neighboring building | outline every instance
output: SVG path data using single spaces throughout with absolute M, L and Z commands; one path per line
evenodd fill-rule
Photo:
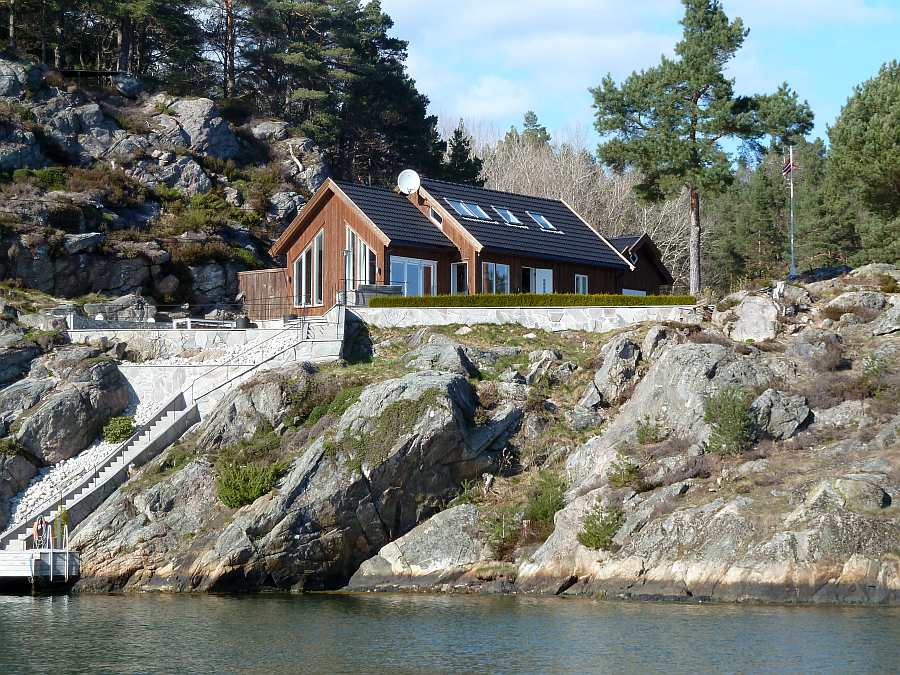
M 285 256 L 286 269 L 241 274 L 241 289 L 251 318 L 279 318 L 290 305 L 292 313 L 318 315 L 330 310 L 346 289 L 351 303 L 370 293 L 391 292 L 414 295 L 535 292 L 619 293 L 634 265 L 563 201 L 531 197 L 423 178 L 419 189 L 408 196 L 390 189 L 330 180 L 326 181 L 271 248 L 272 256 Z
M 664 291 L 669 292 L 675 280 L 663 263 L 660 252 L 648 235 L 645 233 L 641 235 L 632 235 L 609 238 L 610 243 L 618 249 L 634 266 L 633 270 L 623 275 L 621 279 L 621 292 L 625 294 L 644 295 L 657 295 Z

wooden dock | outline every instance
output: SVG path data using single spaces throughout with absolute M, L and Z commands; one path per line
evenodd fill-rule
M 0 581 L 5 585 L 17 582 L 29 583 L 33 586 L 64 585 L 75 581 L 80 573 L 80 564 L 78 552 L 62 549 L 27 549 L 20 551 L 0 551 Z

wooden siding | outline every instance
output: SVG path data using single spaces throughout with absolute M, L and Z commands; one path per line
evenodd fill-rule
M 439 202 L 422 189 L 409 198 L 431 223 L 430 211 L 433 207 L 443 218 L 440 229 L 444 234 L 458 249 L 458 256 L 454 262 L 460 262 L 464 261 L 468 263 L 468 289 L 474 289 L 478 288 L 480 273 L 476 272 L 479 246 L 477 248 L 473 237 L 455 219 L 453 215 Z M 449 281 L 450 269 L 446 274 Z
M 324 314 L 335 304 L 338 293 L 343 290 L 344 266 L 342 251 L 346 248 L 346 226 L 351 227 L 376 255 L 377 274 L 376 283 L 384 283 L 385 267 L 385 249 L 380 232 L 371 225 L 354 206 L 335 194 L 331 194 L 305 216 L 307 223 L 287 249 L 286 258 L 287 263 L 286 274 L 288 288 L 292 289 L 294 263 L 318 233 L 324 229 L 325 235 L 323 258 L 325 262 L 323 280 L 323 306 L 297 307 L 292 311 L 315 316 Z
M 553 269 L 553 291 L 560 293 L 575 293 L 575 274 L 583 274 L 588 276 L 588 293 L 620 293 L 621 285 L 616 278 L 623 273 L 613 269 L 544 260 L 540 259 L 497 254 L 485 251 L 478 258 L 478 275 L 477 288 L 481 293 L 481 263 L 488 262 L 506 264 L 510 265 L 510 291 L 514 293 L 521 292 L 522 267 Z
M 251 320 L 276 320 L 293 312 L 290 294 L 290 287 L 285 269 L 278 268 L 243 272 L 238 274 L 239 287 L 243 298 L 244 311 Z
M 623 288 L 646 291 L 649 294 L 654 295 L 658 294 L 661 288 L 668 286 L 667 281 L 660 273 L 654 261 L 648 256 L 643 255 L 639 252 L 638 257 L 638 261 L 633 272 L 629 271 L 623 273 L 621 279 L 619 286 L 619 292 Z

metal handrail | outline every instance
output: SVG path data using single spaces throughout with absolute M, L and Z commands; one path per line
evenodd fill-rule
M 12 533 L 31 522 L 53 508 L 54 505 L 64 503 L 63 500 L 74 494 L 89 482 L 118 455 L 123 452 L 134 442 L 169 412 L 181 410 L 173 408 L 175 401 L 184 394 L 180 392 L 167 401 L 145 424 L 139 426 L 133 435 L 118 445 L 101 459 L 94 462 L 90 471 L 86 472 L 73 482 L 58 490 L 54 498 L 46 500 L 30 512 L 25 518 L 6 530 L 0 533 L 0 545 Z

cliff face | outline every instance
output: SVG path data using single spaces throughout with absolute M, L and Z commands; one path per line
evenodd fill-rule
M 116 295 L 143 293 L 167 304 L 189 301 L 201 306 L 232 303 L 236 294 L 235 272 L 268 263 L 267 249 L 328 174 L 327 163 L 311 139 L 294 135 L 286 122 L 269 119 L 240 120 L 241 125 L 229 123 L 211 99 L 145 93 L 135 80 L 123 91 L 89 90 L 57 81 L 40 67 L 0 58 L 0 200 L 0 276 L 58 297 L 71 298 L 93 293 Z

